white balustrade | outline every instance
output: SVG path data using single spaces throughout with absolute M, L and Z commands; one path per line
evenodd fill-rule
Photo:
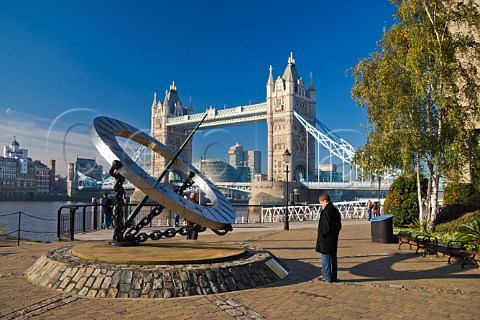
M 320 204 L 312 204 L 308 205 L 292 205 L 288 206 L 289 221 L 313 221 L 318 220 L 322 209 Z M 344 201 L 342 202 L 335 202 L 334 204 L 341 214 L 342 219 L 367 219 L 368 215 L 366 207 L 366 201 Z M 261 215 L 261 222 L 265 223 L 272 222 L 280 222 L 284 221 L 285 210 L 285 206 L 276 206 L 274 207 L 268 207 L 262 208 Z M 383 211 L 383 205 L 384 199 L 380 199 L 380 215 Z

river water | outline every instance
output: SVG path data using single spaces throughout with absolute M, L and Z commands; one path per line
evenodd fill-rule
M 19 216 L 20 218 L 20 237 L 28 239 L 49 242 L 56 241 L 57 225 L 57 214 L 61 206 L 72 204 L 79 202 L 61 201 L 0 201 L 0 228 L 4 226 L 4 234 L 16 237 L 19 226 Z

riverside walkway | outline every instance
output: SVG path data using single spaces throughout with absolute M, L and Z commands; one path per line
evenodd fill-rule
M 262 319 L 480 319 L 480 270 L 471 266 L 462 269 L 458 263 L 449 265 L 446 257 L 428 256 L 424 258 L 405 248 L 398 250 L 398 244 L 371 243 L 370 224 L 365 220 L 345 220 L 340 234 L 339 249 L 339 283 L 324 283 L 320 281 L 321 263 L 319 254 L 315 252 L 316 222 L 291 222 L 291 230 L 284 232 L 282 223 L 270 224 L 236 225 L 234 231 L 222 237 L 207 232 L 200 235 L 201 240 L 232 241 L 267 250 L 276 256 L 292 272 L 284 280 L 262 288 L 211 295 L 164 299 L 126 299 L 90 298 L 67 294 L 31 284 L 25 277 L 25 271 L 46 251 L 66 244 L 66 242 L 42 243 L 22 241 L 18 247 L 16 241 L 0 237 L 0 319 Z M 111 238 L 113 230 L 104 230 L 77 236 L 76 243 Z

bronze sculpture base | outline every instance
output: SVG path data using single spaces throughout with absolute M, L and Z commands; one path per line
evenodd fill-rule
M 140 265 L 161 265 L 211 263 L 227 261 L 239 258 L 246 253 L 245 249 L 231 242 L 212 242 L 196 240 L 195 241 L 187 240 L 169 239 L 155 242 L 148 242 L 142 243 L 136 246 L 122 247 L 114 247 L 104 242 L 89 242 L 73 247 L 71 251 L 72 255 L 85 260 L 115 264 Z

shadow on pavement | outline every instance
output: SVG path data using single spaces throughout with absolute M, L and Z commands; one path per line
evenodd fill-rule
M 474 266 L 467 266 L 463 269 L 457 262 L 450 265 L 445 262 L 432 262 L 425 260 L 420 262 L 424 266 L 418 266 L 418 259 L 425 259 L 411 254 L 397 254 L 389 255 L 383 254 L 381 255 L 364 255 L 343 257 L 339 257 L 339 271 L 348 272 L 355 276 L 354 280 L 342 278 L 341 282 L 346 283 L 350 282 L 355 283 L 382 281 L 411 280 L 445 279 L 458 280 L 480 279 L 480 274 L 469 272 Z M 294 283 L 307 282 L 321 277 L 321 263 L 320 259 L 314 258 L 299 260 L 282 258 L 278 259 L 281 263 L 290 273 L 284 281 L 270 285 L 273 287 L 280 287 Z M 373 258 L 375 257 L 379 258 L 366 262 L 360 263 L 350 268 L 342 268 L 342 264 L 348 262 L 344 259 L 359 258 Z M 394 265 L 399 264 L 403 264 L 402 268 L 407 269 L 411 263 L 416 265 L 410 270 L 395 270 Z M 442 267 L 437 267 L 438 263 L 442 263 Z M 431 265 L 435 265 L 434 269 Z
M 293 259 L 279 259 L 286 268 L 290 273 L 286 279 L 291 281 L 298 282 L 306 282 L 312 280 L 321 276 L 321 268 L 306 262 L 301 261 Z M 281 286 L 285 284 L 281 282 L 274 285 L 276 286 Z
M 449 264 L 445 262 L 444 266 L 427 269 L 429 261 L 424 261 L 425 267 L 422 271 L 417 268 L 411 270 L 394 270 L 393 266 L 398 263 L 405 263 L 404 269 L 408 266 L 409 260 L 412 260 L 411 263 L 417 263 L 413 260 L 424 258 L 411 254 L 393 254 L 382 258 L 364 262 L 347 269 L 342 268 L 339 262 L 339 270 L 347 271 L 359 277 L 354 280 L 345 280 L 345 282 L 360 282 L 403 280 L 443 279 L 480 279 L 480 274 L 464 273 L 472 267 L 463 268 L 457 263 Z

